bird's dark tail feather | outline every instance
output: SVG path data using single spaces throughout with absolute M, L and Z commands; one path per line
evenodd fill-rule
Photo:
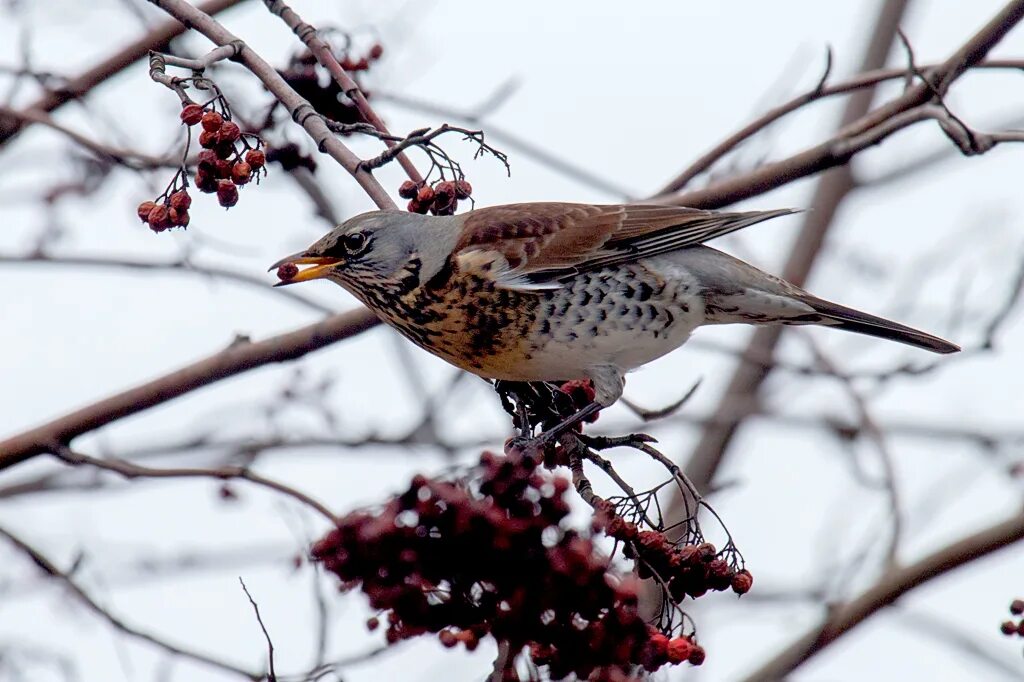
M 960 347 L 950 342 L 930 334 L 872 315 L 811 296 L 801 297 L 801 301 L 814 308 L 819 319 L 814 322 L 844 330 L 899 342 L 940 354 L 947 354 L 961 351 Z M 811 315 L 801 321 L 808 322 Z

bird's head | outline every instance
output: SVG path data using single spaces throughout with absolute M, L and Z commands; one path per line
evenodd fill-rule
M 414 288 L 438 272 L 444 265 L 459 234 L 453 216 L 435 217 L 394 210 L 368 212 L 354 217 L 332 230 L 305 250 L 287 257 L 274 264 L 271 269 L 288 264 L 303 267 L 293 276 L 274 285 L 279 286 L 317 279 L 330 279 L 363 299 L 368 291 L 400 292 Z

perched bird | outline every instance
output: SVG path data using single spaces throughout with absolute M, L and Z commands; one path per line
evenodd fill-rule
M 598 205 L 563 203 L 525 203 L 482 208 L 458 215 L 432 216 L 394 210 L 368 212 L 347 220 L 304 251 L 277 262 L 285 285 L 324 277 L 341 285 L 412 342 L 458 367 L 485 378 L 518 381 L 550 381 L 590 378 L 596 391 L 595 402 L 573 417 L 574 421 L 616 401 L 622 395 L 625 374 L 681 346 L 700 325 L 731 323 L 828 326 L 896 341 L 938 353 L 958 352 L 958 346 L 926 333 L 821 299 L 703 243 L 759 222 L 793 212 L 789 210 L 722 212 L 656 205 Z

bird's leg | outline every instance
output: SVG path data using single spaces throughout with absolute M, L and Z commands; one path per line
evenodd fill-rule
M 533 442 L 543 445 L 552 442 L 567 430 L 573 428 L 574 426 L 600 410 L 604 406 L 595 401 L 590 403 L 578 411 L 562 421 L 538 435 Z
M 603 408 L 611 405 L 622 396 L 624 384 L 624 375 L 619 368 L 609 365 L 604 365 L 591 368 L 586 374 L 593 384 L 595 393 L 594 400 L 567 418 L 537 436 L 536 442 L 543 445 L 552 442 L 567 430 L 591 416 Z

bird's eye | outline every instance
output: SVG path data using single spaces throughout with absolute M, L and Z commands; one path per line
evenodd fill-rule
M 346 252 L 351 256 L 357 255 L 365 249 L 368 243 L 366 234 L 361 232 L 355 232 L 343 236 L 341 240 L 342 245 Z

